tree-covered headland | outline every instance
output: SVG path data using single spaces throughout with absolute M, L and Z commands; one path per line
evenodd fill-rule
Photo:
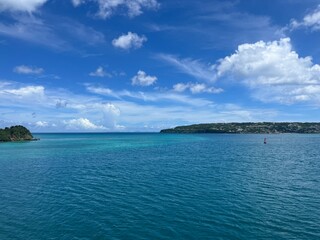
M 18 126 L 14 126 L 3 128 L 5 129 L 0 129 L 0 142 L 21 141 L 28 141 L 35 140 L 33 137 L 33 136 L 29 130 L 23 126 L 19 125 Z
M 298 122 L 248 122 L 246 123 L 219 123 L 201 124 L 197 124 L 186 126 L 178 126 L 174 128 L 167 129 L 161 130 L 161 133 L 233 133 L 244 134 L 248 133 L 265 134 L 288 133 L 320 133 L 320 123 L 314 123 L 308 122 L 304 123 Z

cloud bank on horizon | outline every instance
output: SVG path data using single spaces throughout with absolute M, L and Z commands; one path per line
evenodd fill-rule
M 275 1 L 271 4 L 257 0 L 250 3 L 246 1 L 185 1 L 135 0 L 72 0 L 64 2 L 49 0 L 0 0 L 0 48 L 4 57 L 0 63 L 0 127 L 22 123 L 35 131 L 154 131 L 173 126 L 205 122 L 290 121 L 319 121 L 320 95 L 320 53 L 318 45 L 320 34 L 320 7 L 315 0 L 304 3 L 289 1 Z M 288 10 L 284 13 L 277 11 L 284 7 Z

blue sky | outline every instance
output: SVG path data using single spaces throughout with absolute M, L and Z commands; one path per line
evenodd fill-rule
M 319 121 L 320 93 L 320 1 L 276 0 L 265 1 L 257 0 L 183 0 L 27 0 L 0 0 L 0 127 L 22 124 L 36 132 L 115 131 L 154 131 L 178 125 L 213 122 L 284 121 Z

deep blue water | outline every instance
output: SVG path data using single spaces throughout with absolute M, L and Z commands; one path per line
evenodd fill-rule
M 194 135 L 136 134 L 35 134 L 42 141 L 23 143 L 0 143 L 0 239 L 189 239 L 320 239 L 320 135 L 298 135 L 292 134 L 270 135 L 232 135 L 216 134 Z M 268 144 L 263 144 L 263 137 L 268 137 Z

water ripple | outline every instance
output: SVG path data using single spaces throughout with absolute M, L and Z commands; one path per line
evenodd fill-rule
M 72 134 L 68 135 L 46 134 L 40 136 L 41 141 L 28 144 L 0 144 L 0 239 L 175 239 L 320 239 L 320 162 L 319 135 L 268 135 L 268 144 L 264 145 L 261 140 L 265 136 L 259 135 L 178 135 L 142 134 Z

